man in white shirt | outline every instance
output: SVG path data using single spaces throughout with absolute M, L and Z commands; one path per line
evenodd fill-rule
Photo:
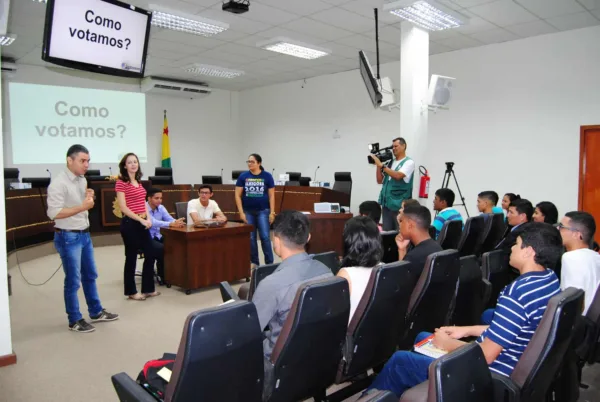
M 590 249 L 590 245 L 593 240 L 596 228 L 595 220 L 591 214 L 581 211 L 573 211 L 566 214 L 561 220 L 558 226 L 566 251 L 562 257 L 561 279 L 560 286 L 563 290 L 569 287 L 574 287 L 584 290 L 585 294 L 584 309 L 583 314 L 585 315 L 593 299 L 600 282 L 600 254 Z
M 215 219 L 220 222 L 226 222 L 227 218 L 221 210 L 216 202 L 211 199 L 213 193 L 212 186 L 208 185 L 201 185 L 198 191 L 199 195 L 199 198 L 188 202 L 187 215 L 187 224 L 191 225 L 205 221 L 213 220 Z

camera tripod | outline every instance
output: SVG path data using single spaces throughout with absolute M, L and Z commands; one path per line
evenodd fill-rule
M 465 199 L 462 194 L 454 171 L 453 170 L 454 162 L 446 162 L 446 169 L 442 183 L 442 188 L 448 188 L 451 176 L 453 178 L 457 188 L 459 197 L 462 202 L 461 204 L 454 204 L 454 206 L 459 205 L 463 206 L 468 217 L 470 217 L 468 210 L 465 203 Z

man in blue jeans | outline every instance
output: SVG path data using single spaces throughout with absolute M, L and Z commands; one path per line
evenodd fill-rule
M 434 345 L 449 352 L 453 351 L 466 343 L 458 339 L 476 336 L 490 369 L 494 372 L 506 376 L 510 376 L 537 328 L 550 298 L 560 292 L 558 279 L 552 270 L 546 268 L 554 263 L 562 252 L 561 238 L 553 227 L 544 223 L 531 223 L 523 229 L 511 251 L 510 264 L 520 271 L 520 276 L 501 291 L 490 326 L 482 325 L 462 327 L 443 327 L 435 330 Z M 368 389 L 388 390 L 400 397 L 408 389 L 428 379 L 428 367 L 434 359 L 414 352 L 402 351 L 393 355 Z M 418 335 L 415 344 L 424 339 L 431 334 L 422 333 Z
M 48 217 L 55 221 L 54 244 L 60 256 L 65 274 L 64 289 L 64 296 L 69 325 L 69 329 L 76 332 L 85 333 L 95 331 L 94 326 L 84 320 L 80 312 L 77 291 L 82 284 L 90 318 L 92 322 L 112 321 L 118 319 L 118 315 L 107 311 L 102 307 L 96 285 L 97 271 L 94 259 L 92 242 L 89 231 L 88 210 L 94 206 L 94 191 L 87 188 L 87 183 L 84 176 L 88 169 L 90 160 L 89 151 L 83 145 L 72 145 L 67 152 L 67 168 L 54 177 L 47 191 Z

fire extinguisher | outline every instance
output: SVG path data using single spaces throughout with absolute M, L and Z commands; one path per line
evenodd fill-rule
M 421 165 L 419 168 L 421 175 L 419 191 L 419 198 L 428 198 L 430 182 L 430 176 L 428 176 L 428 172 L 426 168 L 425 167 Z

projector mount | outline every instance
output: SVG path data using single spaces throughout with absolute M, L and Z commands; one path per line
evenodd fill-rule
M 236 14 L 241 14 L 249 11 L 250 4 L 250 0 L 223 0 L 222 10 L 228 12 Z

